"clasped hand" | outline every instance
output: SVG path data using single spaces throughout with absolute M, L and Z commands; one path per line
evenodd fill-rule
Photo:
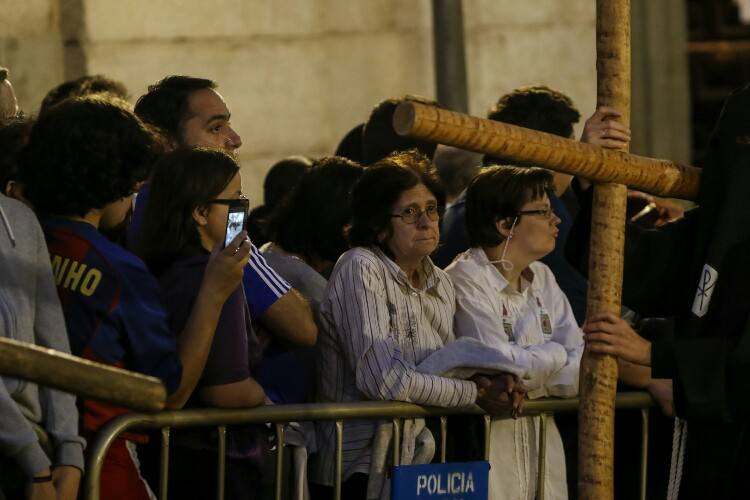
M 493 416 L 510 416 L 516 419 L 522 412 L 522 408 L 526 393 L 526 389 L 522 382 L 515 376 L 509 373 L 502 373 L 493 375 L 476 375 L 472 379 L 476 384 L 478 389 L 477 404 L 488 413 Z

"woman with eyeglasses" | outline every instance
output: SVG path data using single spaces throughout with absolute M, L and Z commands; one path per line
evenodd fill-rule
M 199 299 L 198 289 L 212 248 L 224 245 L 230 205 L 243 205 L 247 213 L 249 203 L 242 194 L 242 185 L 238 163 L 224 151 L 200 148 L 172 152 L 163 156 L 155 167 L 140 240 L 140 254 L 158 280 L 172 332 L 176 335 L 189 318 L 191 305 Z M 264 404 L 265 394 L 255 377 L 261 353 L 260 347 L 251 325 L 251 320 L 242 286 L 238 285 L 223 306 L 206 364 L 196 387 L 185 407 L 250 408 Z M 216 467 L 216 430 L 200 430 L 173 431 L 172 446 L 177 452 L 171 454 L 169 492 L 177 498 L 208 498 L 216 494 L 216 476 L 205 472 Z M 256 427 L 246 426 L 227 429 L 227 444 L 225 490 L 227 498 L 257 498 L 259 483 L 259 468 L 266 453 L 262 435 Z M 236 238 L 247 238 L 243 230 Z
M 456 287 L 457 309 L 455 319 L 455 335 L 472 337 L 491 347 L 506 353 L 508 360 L 526 372 L 522 379 L 529 398 L 549 396 L 574 397 L 578 389 L 578 371 L 583 348 L 583 338 L 567 299 L 547 266 L 538 261 L 554 249 L 560 220 L 551 209 L 547 193 L 551 186 L 551 174 L 543 169 L 495 166 L 485 168 L 469 185 L 466 201 L 466 220 L 471 248 L 462 254 L 446 269 Z M 535 499 L 539 421 L 538 416 L 517 419 L 495 420 L 492 425 L 490 499 Z M 561 438 L 552 418 L 549 422 L 546 451 L 545 498 L 567 499 L 565 463 Z
M 439 238 L 439 220 L 444 204 L 444 196 L 437 182 L 432 162 L 420 153 L 410 151 L 395 153 L 367 168 L 354 188 L 352 196 L 352 224 L 348 236 L 352 249 L 343 254 L 334 267 L 319 312 L 320 331 L 317 362 L 317 397 L 320 402 L 351 402 L 367 400 L 403 401 L 432 406 L 459 407 L 477 403 L 494 412 L 500 412 L 494 404 L 504 386 L 494 379 L 461 380 L 422 373 L 417 370 L 418 364 L 453 340 L 453 318 L 455 311 L 455 293 L 448 275 L 432 263 L 429 256 L 436 248 Z M 342 498 L 364 498 L 367 489 L 377 422 L 356 419 L 345 424 L 343 431 L 343 453 Z M 335 428 L 332 422 L 322 422 L 318 429 L 319 452 L 311 467 L 312 498 L 331 498 L 334 481 Z

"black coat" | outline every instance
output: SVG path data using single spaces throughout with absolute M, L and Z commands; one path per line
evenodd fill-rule
M 623 303 L 643 315 L 675 318 L 674 338 L 655 340 L 652 345 L 652 368 L 654 378 L 673 378 L 674 384 L 675 412 L 688 421 L 687 448 L 680 492 L 680 499 L 733 499 L 750 497 L 746 474 L 750 474 L 750 438 L 748 425 L 750 410 L 750 144 L 750 86 L 729 97 L 711 143 L 710 154 L 702 175 L 698 207 L 688 212 L 684 218 L 655 230 L 646 230 L 629 225 L 626 230 Z M 587 234 L 590 223 L 590 209 L 585 202 L 569 239 L 568 258 L 584 270 L 586 251 L 578 234 Z

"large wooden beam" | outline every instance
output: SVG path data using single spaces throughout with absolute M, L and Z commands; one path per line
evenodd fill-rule
M 399 105 L 394 114 L 394 128 L 399 134 L 486 154 L 501 156 L 510 160 L 538 166 L 600 182 L 613 182 L 656 195 L 684 199 L 696 199 L 699 187 L 700 169 L 675 163 L 667 160 L 658 160 L 607 149 L 545 133 L 414 102 L 404 102 Z
M 161 381 L 156 378 L 98 363 L 57 351 L 6 338 L 0 338 L 0 374 L 33 382 L 85 397 L 140 411 L 158 411 L 164 409 L 167 391 Z
M 596 354 L 585 351 L 581 362 L 580 379 L 578 493 L 580 500 L 612 500 L 614 496 L 614 404 L 617 386 L 618 371 L 616 357 Z M 608 312 L 619 316 L 621 309 L 621 298 L 627 189 L 624 184 L 596 184 L 594 189 L 589 268 L 589 281 L 587 303 L 587 316 L 597 313 Z M 630 0 L 597 0 L 597 105 L 611 106 L 622 113 L 622 122 L 629 127 L 630 119 L 631 78 L 630 19 Z

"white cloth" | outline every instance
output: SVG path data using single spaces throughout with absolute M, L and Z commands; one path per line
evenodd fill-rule
M 390 496 L 390 482 L 386 478 L 386 472 L 392 463 L 393 429 L 393 423 L 389 421 L 383 421 L 378 425 L 373 443 L 369 475 L 368 477 L 367 500 L 388 500 Z M 399 461 L 399 465 L 405 465 L 426 464 L 431 462 L 434 456 L 436 448 L 434 437 L 430 431 L 425 425 L 424 419 L 403 419 L 401 446 Z
M 433 265 L 429 258 L 425 258 L 420 271 L 423 287 L 414 287 L 401 269 L 379 249 L 358 247 L 348 251 L 339 259 L 329 280 L 325 297 L 320 304 L 317 352 L 317 394 L 319 402 L 351 402 L 367 400 L 403 401 L 432 406 L 459 407 L 473 404 L 478 393 L 474 382 L 421 373 L 415 368 L 420 362 L 454 340 L 453 323 L 455 308 L 455 292 L 447 274 Z M 343 431 L 343 480 L 356 472 L 369 473 L 372 447 L 377 421 L 347 421 Z M 317 429 L 319 452 L 312 460 L 310 475 L 313 481 L 325 485 L 333 485 L 334 474 L 335 430 L 331 422 L 321 422 Z
M 310 500 L 308 484 L 308 461 L 309 455 L 313 454 L 317 451 L 317 447 L 314 422 L 291 422 L 285 426 L 285 445 L 290 449 L 292 458 L 291 471 L 292 491 L 289 497 L 295 500 Z
M 504 354 L 508 363 L 516 364 L 524 369 L 524 382 L 529 389 L 529 398 L 548 396 L 569 397 L 577 395 L 579 366 L 584 347 L 583 338 L 568 302 L 547 266 L 535 261 L 522 274 L 520 292 L 513 289 L 480 248 L 472 248 L 459 256 L 446 270 L 454 282 L 457 299 L 455 330 L 456 336 L 474 338 Z M 490 500 L 534 499 L 536 492 L 536 474 L 538 447 L 538 418 L 528 417 L 520 420 L 493 420 L 490 459 L 493 472 L 490 476 Z M 567 499 L 564 456 L 560 434 L 550 418 L 547 435 L 545 493 L 548 499 Z

